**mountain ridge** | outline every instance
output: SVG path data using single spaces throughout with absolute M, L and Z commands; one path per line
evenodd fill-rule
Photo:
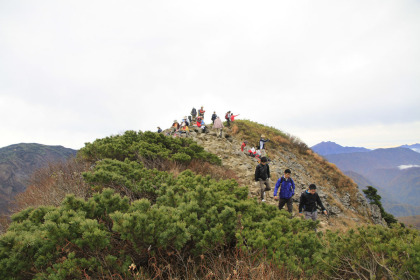
M 420 154 L 408 148 L 397 147 L 395 148 L 382 148 L 363 153 L 354 153 L 332 154 L 323 156 L 328 160 L 334 164 L 359 184 L 360 188 L 365 188 L 367 183 L 372 186 L 378 189 L 379 193 L 382 197 L 385 210 L 397 216 L 407 216 L 411 214 L 420 214 L 416 195 L 420 188 L 420 167 Z M 401 168 L 403 165 L 411 168 Z
M 47 165 L 51 162 L 61 161 L 76 155 L 76 151 L 59 145 L 52 146 L 34 143 L 19 143 L 0 148 L 0 213 L 4 214 L 7 212 L 8 204 L 16 194 L 23 192 L 26 188 L 28 180 L 33 172 L 38 169 Z
M 338 144 L 334 142 L 329 141 L 323 142 L 325 141 L 322 142 L 317 144 L 311 147 L 312 150 L 317 153 L 323 156 L 325 155 L 334 154 L 350 153 L 357 152 L 367 152 L 371 150 L 363 147 L 345 147 Z

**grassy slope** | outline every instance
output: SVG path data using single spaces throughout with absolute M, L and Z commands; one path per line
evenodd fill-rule
M 292 161 L 297 164 L 303 166 L 304 170 L 309 174 L 305 177 L 318 185 L 321 185 L 326 192 L 329 193 L 328 201 L 332 204 L 338 205 L 346 214 L 346 216 L 360 220 L 367 223 L 373 222 L 366 216 L 367 212 L 362 213 L 349 211 L 342 207 L 338 197 L 345 193 L 349 193 L 351 198 L 350 205 L 356 209 L 366 208 L 363 207 L 354 199 L 359 192 L 357 185 L 348 177 L 341 172 L 334 164 L 330 163 L 315 153 L 304 143 L 298 138 L 272 127 L 265 126 L 248 120 L 240 120 L 235 122 L 232 128 L 232 134 L 238 139 L 247 140 L 250 146 L 256 145 L 260 138 L 261 134 L 270 139 L 268 146 L 267 155 L 271 158 L 281 157 L 286 154 L 290 155 L 294 158 Z M 345 222 L 344 228 L 347 226 L 357 225 L 350 220 Z M 337 193 L 332 194 L 333 188 Z

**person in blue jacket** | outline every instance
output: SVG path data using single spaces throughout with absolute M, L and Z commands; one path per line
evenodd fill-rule
M 292 198 L 295 192 L 295 185 L 293 180 L 291 177 L 291 173 L 290 169 L 286 169 L 284 172 L 284 176 L 281 177 L 277 182 L 275 186 L 274 193 L 274 199 L 278 201 L 278 197 L 277 193 L 279 189 L 279 198 L 280 196 L 279 204 L 278 206 L 280 210 L 284 207 L 285 204 L 287 204 L 288 211 L 291 215 L 292 213 L 293 208 L 292 201 L 293 203 Z

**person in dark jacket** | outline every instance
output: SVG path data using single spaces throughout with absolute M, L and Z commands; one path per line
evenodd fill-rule
M 227 126 L 230 127 L 231 113 L 231 111 L 229 111 L 225 114 L 225 118 L 227 122 Z
M 292 202 L 293 202 L 292 198 L 295 193 L 295 185 L 293 180 L 291 177 L 291 173 L 290 169 L 285 169 L 283 177 L 279 178 L 275 186 L 274 193 L 274 199 L 276 200 L 278 199 L 277 194 L 279 188 L 280 188 L 279 195 L 280 198 L 278 206 L 280 210 L 284 207 L 285 204 L 287 204 L 288 211 L 291 215 L 292 213 L 293 207 Z
M 317 218 L 317 206 L 321 208 L 324 214 L 327 214 L 327 212 L 321 201 L 319 196 L 316 192 L 316 186 L 315 184 L 311 184 L 307 190 L 301 194 L 299 206 L 299 214 L 300 216 L 305 215 L 305 219 L 312 219 L 314 222 Z
M 265 191 L 267 191 L 271 190 L 271 189 L 269 181 L 270 177 L 270 171 L 269 166 L 267 163 L 268 161 L 266 157 L 262 157 L 261 159 L 261 163 L 257 165 L 255 172 L 255 182 L 259 182 L 261 191 L 261 201 L 265 203 Z
M 211 119 L 214 125 L 214 123 L 215 119 L 216 121 L 217 115 L 215 111 L 214 112 L 212 115 Z

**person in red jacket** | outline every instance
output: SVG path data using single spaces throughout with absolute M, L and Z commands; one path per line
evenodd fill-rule
M 204 115 L 205 111 L 203 108 L 203 106 L 200 107 L 202 108 L 198 111 L 198 115 L 203 119 L 204 119 Z
M 245 147 L 247 143 L 247 141 L 244 141 L 241 145 L 241 151 L 243 152 Z
M 239 114 L 237 115 L 233 115 L 233 113 L 231 113 L 230 119 L 231 117 L 231 122 L 234 122 L 235 118 L 235 117 L 239 116 Z
M 206 126 L 203 119 L 201 119 L 203 118 L 199 116 L 197 117 L 197 121 L 196 123 L 197 127 L 201 129 L 203 134 L 204 133 L 206 132 Z

